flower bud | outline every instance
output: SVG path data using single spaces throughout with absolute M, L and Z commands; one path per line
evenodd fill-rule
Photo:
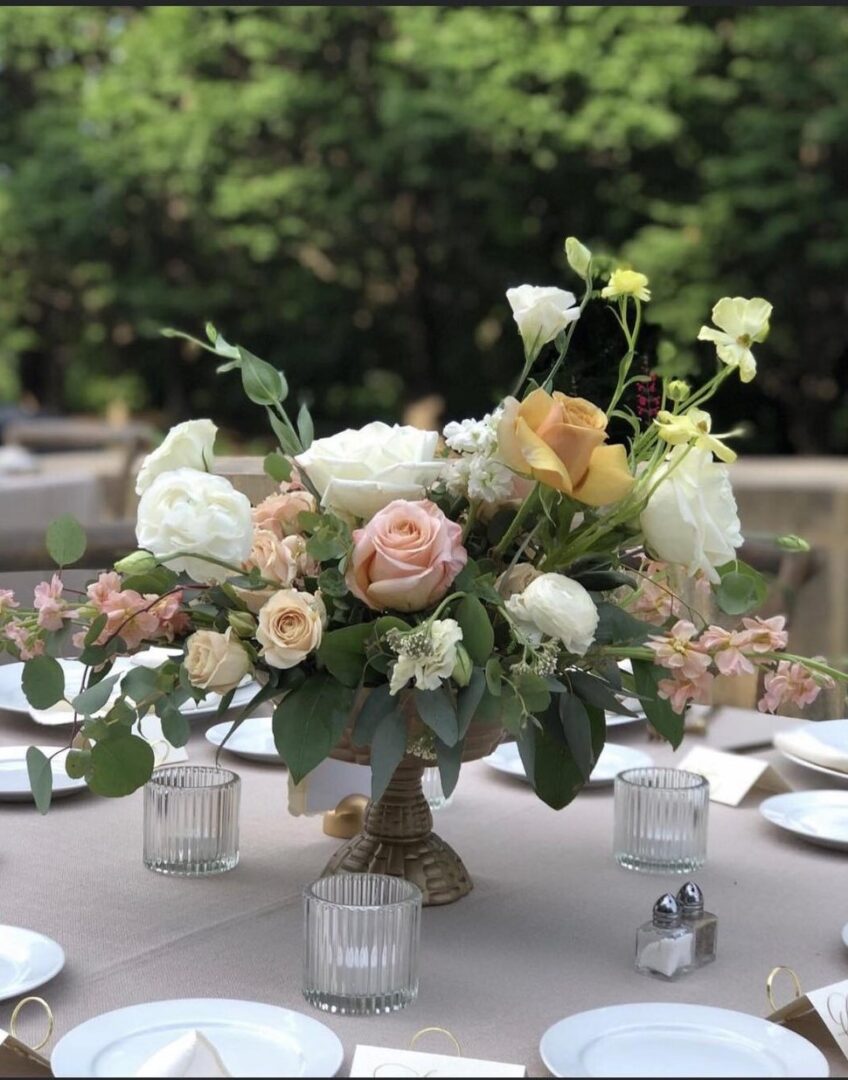
M 668 397 L 673 401 L 678 403 L 683 401 L 691 394 L 691 388 L 686 381 L 679 379 L 673 379 L 668 384 L 667 389 Z
M 148 551 L 144 550 L 137 550 L 114 563 L 114 569 L 122 574 L 135 574 L 146 573 L 155 569 L 158 564 L 157 558 Z
M 590 275 L 589 271 L 592 257 L 591 252 L 574 236 L 567 238 L 565 242 L 565 252 L 569 266 L 582 278 L 589 280 Z
M 257 621 L 250 613 L 242 611 L 230 610 L 228 613 L 228 622 L 230 626 L 240 638 L 250 638 L 254 636 L 257 628 Z
M 458 686 L 463 687 L 468 685 L 471 678 L 473 667 L 472 661 L 465 647 L 460 644 L 456 645 L 456 660 L 452 672 L 452 679 Z
M 810 543 L 801 537 L 795 534 L 787 534 L 777 537 L 776 542 L 782 549 L 793 552 L 806 552 L 810 551 Z

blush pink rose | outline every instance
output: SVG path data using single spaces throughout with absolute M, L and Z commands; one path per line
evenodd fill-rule
M 376 513 L 365 526 L 353 532 L 354 548 L 346 573 L 346 580 L 351 592 L 374 610 L 420 611 L 434 604 L 442 598 L 467 560 L 467 553 L 461 542 L 461 528 L 430 501 L 395 500 Z
M 297 488 L 287 486 L 285 490 L 267 497 L 251 511 L 255 528 L 270 531 L 280 540 L 288 536 L 302 533 L 299 523 L 299 515 L 303 512 L 316 512 L 316 503 L 314 497 L 307 491 Z

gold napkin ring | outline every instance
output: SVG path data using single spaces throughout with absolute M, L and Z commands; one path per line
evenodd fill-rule
M 38 1051 L 49 1041 L 53 1033 L 55 1024 L 53 1012 L 48 1003 L 41 997 L 29 996 L 20 1000 L 12 1012 L 10 1020 L 10 1032 L 14 1038 L 28 1046 L 30 1045 L 18 1036 L 16 1027 L 19 1016 L 24 1006 L 31 1002 L 41 1005 L 46 1013 L 48 1023 L 47 1032 L 39 1043 L 29 1046 L 31 1050 Z
M 462 1049 L 457 1039 L 450 1031 L 445 1028 L 436 1026 L 426 1027 L 418 1031 L 411 1039 L 409 1045 L 409 1049 L 413 1050 L 418 1040 L 427 1033 L 436 1033 L 441 1034 L 448 1038 L 453 1044 L 456 1049 L 457 1056 L 462 1057 L 463 1053 Z
M 799 978 L 796 972 L 791 968 L 785 965 L 778 965 L 772 969 L 767 978 L 766 983 L 766 992 L 769 1003 L 773 1011 L 778 1011 L 778 1007 L 774 999 L 773 988 L 776 976 L 781 972 L 785 972 L 790 976 L 795 990 L 794 999 L 797 999 L 803 996 L 802 986 Z

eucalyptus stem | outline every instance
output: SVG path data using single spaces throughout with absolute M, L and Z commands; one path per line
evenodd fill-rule
M 210 563 L 232 571 L 236 575 L 246 576 L 249 572 L 243 567 L 235 566 L 225 561 L 201 552 L 183 550 L 164 556 L 156 556 L 158 563 L 165 564 L 178 558 L 188 557 Z M 259 583 L 267 587 L 280 588 L 278 583 L 263 577 L 258 577 Z

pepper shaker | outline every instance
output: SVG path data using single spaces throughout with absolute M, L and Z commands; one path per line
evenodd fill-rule
M 697 884 L 691 881 L 685 883 L 679 890 L 677 899 L 682 915 L 682 924 L 692 930 L 695 938 L 695 966 L 700 967 L 716 959 L 717 933 L 718 918 L 713 914 L 704 910 L 703 892 Z
M 664 894 L 654 905 L 652 919 L 638 929 L 636 939 L 636 971 L 671 980 L 693 969 L 695 961 L 695 938 L 691 929 L 683 924 L 680 908 L 676 899 L 670 894 Z

